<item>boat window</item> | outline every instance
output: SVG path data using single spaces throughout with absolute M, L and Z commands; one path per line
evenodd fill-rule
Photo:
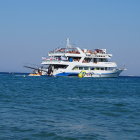
M 89 67 L 84 67 L 84 70 L 89 70 Z
M 87 63 L 91 62 L 91 58 L 84 58 L 83 63 Z
M 105 58 L 102 58 L 98 60 L 101 62 L 107 62 L 109 61 Z
M 95 68 L 94 67 L 90 67 L 90 70 L 94 70 Z
M 105 61 L 101 58 L 98 58 L 98 62 L 103 62 Z M 100 57 L 101 57 L 101 56 L 100 55 Z
M 78 67 L 74 67 L 73 70 L 78 70 L 79 68 Z
M 114 68 L 113 67 L 109 67 L 108 70 L 113 70 Z
M 101 57 L 100 62 L 104 62 L 104 58 L 103 60 Z
M 97 58 L 94 58 L 94 63 L 97 63 Z
M 60 68 L 65 69 L 69 66 L 67 65 L 53 65 L 54 67 L 54 69 L 59 69 Z
M 83 70 L 83 67 L 79 67 L 79 70 Z
M 101 68 L 101 70 L 104 70 L 104 68 Z

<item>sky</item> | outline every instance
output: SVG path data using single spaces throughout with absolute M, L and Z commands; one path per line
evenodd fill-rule
M 123 68 L 124 64 L 128 71 L 123 72 L 123 75 L 135 75 L 140 76 L 140 32 L 140 0 L 0 0 L 0 71 L 13 72 L 29 72 L 30 70 L 24 68 L 23 66 L 29 64 L 33 64 L 40 65 L 41 61 L 41 58 L 47 56 L 48 51 L 52 50 L 58 47 L 64 47 L 66 43 L 66 38 L 70 38 L 71 44 L 78 47 L 91 49 L 100 48 L 107 49 L 108 53 L 113 54 L 112 61 L 117 62 L 118 66 Z

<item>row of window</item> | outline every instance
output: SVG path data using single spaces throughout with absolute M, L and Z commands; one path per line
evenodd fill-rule
M 101 62 L 108 62 L 108 59 L 104 58 L 84 58 L 83 63 L 96 62 L 94 63 Z
M 73 70 L 113 70 L 115 68 L 103 67 L 101 68 L 97 67 L 74 67 Z

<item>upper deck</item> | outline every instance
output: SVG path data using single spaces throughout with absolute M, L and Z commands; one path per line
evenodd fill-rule
M 81 49 L 77 47 L 75 48 L 63 48 L 55 49 L 54 51 L 50 51 L 48 54 L 48 56 L 52 57 L 55 56 L 65 56 L 78 57 L 82 57 L 97 58 L 111 58 L 112 56 L 112 54 L 108 54 L 106 53 L 106 49 L 97 49 L 93 50 Z

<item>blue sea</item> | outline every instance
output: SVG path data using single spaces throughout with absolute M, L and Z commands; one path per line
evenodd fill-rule
M 108 78 L 89 78 L 67 77 L 30 77 L 21 75 L 11 74 L 1 74 L 0 77 L 0 140 L 140 140 L 140 77 L 130 77 Z

